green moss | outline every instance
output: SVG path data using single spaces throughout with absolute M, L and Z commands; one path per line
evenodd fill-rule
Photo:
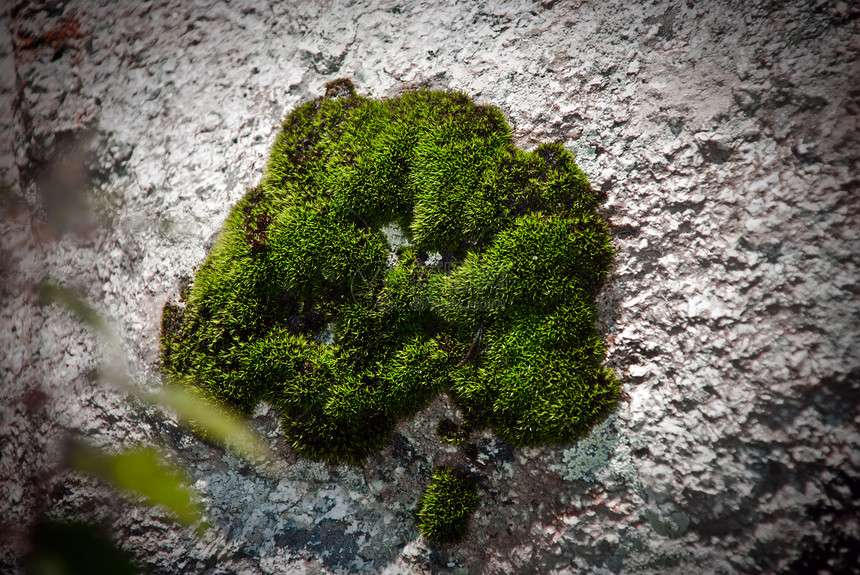
M 605 222 L 596 213 L 597 197 L 571 154 L 560 144 L 543 144 L 530 153 L 514 147 L 509 126 L 498 108 L 477 105 L 462 93 L 418 90 L 385 101 L 359 97 L 348 80 L 330 83 L 324 96 L 299 107 L 287 117 L 273 147 L 263 180 L 232 209 L 216 242 L 180 303 L 165 306 L 162 322 L 162 363 L 170 377 L 193 382 L 209 397 L 249 413 L 264 398 L 282 413 L 284 432 L 299 454 L 336 461 L 358 461 L 387 442 L 397 420 L 411 416 L 437 393 L 446 392 L 463 408 L 468 429 L 487 427 L 516 445 L 568 442 L 579 437 L 615 406 L 618 381 L 602 365 L 604 349 L 595 329 L 593 296 L 608 272 L 613 254 Z M 393 245 L 386 234 L 399 227 L 406 245 Z
M 463 474 L 444 467 L 434 469 L 431 481 L 417 504 L 416 521 L 423 536 L 431 541 L 441 543 L 455 543 L 462 540 L 467 535 L 470 518 L 479 505 L 475 482 Z

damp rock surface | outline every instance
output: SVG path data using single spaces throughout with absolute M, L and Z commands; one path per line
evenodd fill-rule
M 162 2 L 143 4 L 73 0 L 64 4 L 20 2 L 0 12 L 0 177 L 3 213 L 0 240 L 0 572 L 21 572 L 29 529 L 41 514 L 100 522 L 154 573 L 643 573 L 850 572 L 858 564 L 860 475 L 860 296 L 856 288 L 860 255 L 858 12 L 849 2 L 729 3 L 532 2 L 404 3 Z M 614 414 L 578 444 L 517 449 L 482 431 L 454 446 L 435 433 L 439 420 L 460 421 L 455 406 L 441 396 L 413 420 L 401 422 L 389 444 L 358 467 L 299 460 L 279 437 L 276 413 L 259 408 L 253 421 L 280 455 L 276 474 L 262 475 L 95 381 L 105 346 L 57 308 L 41 306 L 37 285 L 46 276 L 76 288 L 117 326 L 129 372 L 145 386 L 157 378 L 160 309 L 193 274 L 232 205 L 260 179 L 281 119 L 296 105 L 321 94 L 326 81 L 348 76 L 362 94 L 381 99 L 415 87 L 461 90 L 505 112 L 521 148 L 557 140 L 573 152 L 593 185 L 608 195 L 601 213 L 611 221 L 616 263 L 600 296 L 600 328 L 626 397 Z M 214 527 L 203 539 L 172 524 L 159 512 L 124 502 L 100 483 L 61 471 L 62 440 L 73 432 L 104 446 L 165 442 L 191 475 Z M 437 465 L 464 467 L 475 477 L 480 503 L 462 545 L 431 547 L 417 534 L 414 506 Z

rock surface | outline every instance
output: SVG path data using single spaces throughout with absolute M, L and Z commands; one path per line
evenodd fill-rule
M 860 9 L 847 2 L 677 2 L 498 1 L 419 3 L 388 1 L 329 3 L 72 0 L 68 2 L 21 2 L 0 12 L 0 176 L 3 210 L 0 246 L 0 427 L 0 572 L 20 572 L 30 527 L 41 514 L 99 521 L 156 573 L 645 573 L 856 572 L 860 545 L 860 296 L 857 271 L 860 258 Z M 281 456 L 277 470 L 264 475 L 93 380 L 104 346 L 66 313 L 41 305 L 37 286 L 44 277 L 75 287 L 117 324 L 130 373 L 145 386 L 157 373 L 160 309 L 200 262 L 232 203 L 258 181 L 281 118 L 297 104 L 321 94 L 325 81 L 348 76 L 362 93 L 381 98 L 418 85 L 462 90 L 506 112 L 521 147 L 558 139 L 573 151 L 594 185 L 606 191 L 618 259 L 601 299 L 601 329 L 628 397 L 605 423 L 577 445 L 515 450 L 486 432 L 455 448 L 434 433 L 439 418 L 459 415 L 444 397 L 400 428 L 389 446 L 357 468 L 298 460 L 278 436 L 276 415 L 264 407 L 254 420 Z M 62 441 L 72 431 L 106 446 L 165 441 L 192 476 L 214 526 L 203 539 L 171 523 L 156 511 L 121 501 L 106 486 L 61 469 Z M 413 508 L 435 464 L 465 465 L 478 476 L 481 505 L 473 519 L 471 537 L 459 547 L 428 547 L 413 524 Z

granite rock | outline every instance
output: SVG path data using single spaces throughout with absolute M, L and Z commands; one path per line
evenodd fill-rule
M 22 2 L 0 9 L 0 166 L 3 216 L 0 232 L 0 493 L 0 572 L 20 572 L 31 526 L 43 515 L 100 521 L 155 573 L 648 573 L 851 572 L 860 546 L 860 302 L 857 267 L 860 262 L 860 71 L 858 60 L 860 9 L 847 2 L 746 2 L 496 1 L 411 3 L 394 0 L 305 3 L 70 0 L 66 2 Z M 160 310 L 197 267 L 233 203 L 258 182 L 281 119 L 292 107 L 322 93 L 325 81 L 348 76 L 363 94 L 383 98 L 417 86 L 462 90 L 505 111 L 523 148 L 556 139 L 572 150 L 594 185 L 608 194 L 601 211 L 611 220 L 617 262 L 600 297 L 600 326 L 626 395 L 617 412 L 576 445 L 515 450 L 489 433 L 477 433 L 457 448 L 435 434 L 438 419 L 460 417 L 448 398 L 439 398 L 413 420 L 401 423 L 390 445 L 357 468 L 298 460 L 279 436 L 276 415 L 264 405 L 253 420 L 280 456 L 274 471 L 259 472 L 94 380 L 105 346 L 66 313 L 40 304 L 38 285 L 46 277 L 74 287 L 116 324 L 129 374 L 143 386 L 156 380 Z M 176 526 L 157 511 L 122 501 L 104 485 L 62 470 L 62 442 L 73 432 L 103 445 L 166 444 L 191 475 L 214 527 L 203 538 Z M 419 538 L 413 508 L 434 466 L 458 463 L 476 475 L 482 504 L 473 518 L 471 538 L 458 547 L 434 547 Z

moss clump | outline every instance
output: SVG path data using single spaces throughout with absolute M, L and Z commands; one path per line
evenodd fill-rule
M 434 469 L 431 481 L 420 499 L 417 507 L 416 520 L 420 531 L 424 537 L 431 541 L 441 543 L 455 543 L 462 540 L 467 535 L 470 518 L 478 506 L 478 500 L 475 483 L 465 475 L 444 467 Z
M 229 215 L 220 236 L 194 278 L 183 305 L 166 305 L 162 325 L 162 363 L 169 376 L 195 382 L 208 396 L 249 413 L 261 398 L 270 401 L 283 415 L 283 430 L 299 454 L 337 461 L 356 461 L 380 447 L 389 437 L 397 420 L 412 415 L 438 392 L 447 392 L 462 407 L 467 428 L 489 427 L 515 445 L 567 442 L 578 438 L 614 406 L 619 389 L 616 379 L 602 365 L 604 349 L 595 328 L 593 296 L 608 271 L 613 254 L 605 223 L 595 212 L 598 199 L 571 154 L 558 144 L 543 144 L 531 153 L 514 147 L 508 125 L 498 108 L 477 105 L 462 93 L 419 90 L 386 101 L 359 97 L 348 80 L 329 84 L 325 96 L 298 107 L 284 120 L 261 183 L 242 198 Z

